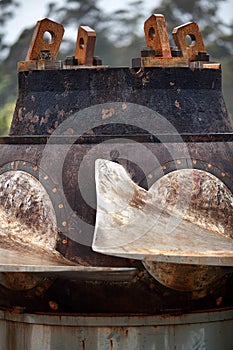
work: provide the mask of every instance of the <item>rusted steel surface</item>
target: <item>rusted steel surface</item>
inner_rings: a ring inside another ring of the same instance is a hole
[[[198,26],[195,22],[191,22],[180,26],[175,28],[174,29],[172,33],[174,41],[178,48],[181,50],[184,57],[191,60],[191,61],[195,61],[197,58],[198,53],[206,53],[206,51],[200,31]],[[191,44],[189,46],[186,42],[186,37],[189,36],[191,40]]]
[[[52,56],[43,59],[55,60],[61,43],[64,32],[64,29],[62,25],[50,20],[47,18],[37,22],[36,28],[35,28],[33,36],[28,52],[26,56],[26,61],[42,59],[41,55],[46,51],[48,55]],[[48,42],[45,41],[44,35],[47,31],[51,36],[51,40]]]
[[[19,95],[11,128],[10,135],[51,135],[58,126],[72,114],[90,106],[103,103],[123,101],[122,103],[134,103],[146,106],[164,116],[176,129],[180,134],[187,133],[203,134],[221,132],[231,132],[231,128],[221,90],[221,70],[192,70],[188,68],[156,68],[146,68],[140,77],[127,68],[101,68],[97,70],[83,68],[75,70],[47,71],[33,71],[29,74],[19,73]],[[93,134],[130,134],[130,132],[113,125],[107,127],[102,131],[98,130]],[[98,109],[99,115],[92,117],[104,122],[102,109]],[[74,132],[71,127],[67,132],[71,137]],[[124,113],[128,113],[127,108]],[[136,134],[135,130],[131,133]],[[110,120],[114,120],[114,116]]]
[[[93,64],[94,51],[95,47],[96,35],[95,31],[91,28],[87,26],[80,26],[78,31],[78,35],[76,43],[75,57],[78,61],[78,65],[83,65],[92,66]]]
[[[220,69],[220,64],[210,62],[206,65],[206,61],[209,61],[209,56],[206,51],[198,25],[194,22],[190,22],[175,28],[172,33],[175,45],[175,47],[170,47],[166,25],[164,16],[159,14],[154,14],[146,20],[144,26],[145,37],[147,46],[141,52],[141,57],[132,59],[132,65],[134,68],[157,67],[183,67],[213,69]]]
[[[167,32],[166,27],[165,19],[163,15],[156,15],[154,14],[149,18],[145,21],[144,26],[145,37],[147,46],[152,48],[153,49],[155,53],[153,54],[156,56],[161,56],[164,58],[172,58],[169,41]]]

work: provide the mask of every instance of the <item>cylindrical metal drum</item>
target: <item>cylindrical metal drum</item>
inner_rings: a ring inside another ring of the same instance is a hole
[[[0,313],[0,340],[1,338],[0,350],[56,350],[162,350],[232,350],[233,338],[233,310],[217,310],[219,311],[201,312],[177,316],[165,315],[147,316],[141,315],[129,316],[125,315],[119,316],[91,316],[81,315],[79,316],[26,314],[18,315],[2,311]]]

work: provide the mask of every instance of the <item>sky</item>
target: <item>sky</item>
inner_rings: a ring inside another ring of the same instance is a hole
[[[47,4],[53,0],[18,0],[20,7],[16,10],[16,14],[14,18],[8,22],[8,26],[6,28],[6,35],[5,39],[9,44],[13,44],[17,39],[23,29],[27,27],[31,27],[36,24],[37,21],[45,17],[46,13]],[[220,12],[221,17],[223,22],[229,23],[233,18],[233,0],[227,0],[223,2]],[[126,0],[99,0],[99,5],[104,8],[106,12],[110,12],[117,9],[125,7]],[[156,7],[156,5],[160,3],[160,0],[144,0],[145,6],[145,12],[148,11],[148,18],[151,13],[151,8]],[[57,4],[62,4],[65,0],[56,0]],[[143,30],[143,22],[142,24],[142,32]]]

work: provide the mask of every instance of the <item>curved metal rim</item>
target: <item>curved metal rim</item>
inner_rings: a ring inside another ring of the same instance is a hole
[[[170,325],[195,324],[233,320],[233,308],[229,309],[225,309],[195,312],[176,316],[167,314],[161,315],[136,315],[132,316],[124,315],[90,315],[60,315],[46,314],[42,315],[34,314],[14,314],[8,311],[0,311],[0,320],[11,321],[22,323],[60,326],[89,327],[100,327],[105,326],[109,327],[114,326],[153,326],[157,325],[165,326]]]

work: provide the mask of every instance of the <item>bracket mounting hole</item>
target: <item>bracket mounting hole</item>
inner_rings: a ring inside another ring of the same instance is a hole
[[[195,46],[196,42],[196,38],[195,35],[191,34],[187,34],[189,35],[186,35],[185,40],[186,45],[190,47]]]
[[[53,32],[45,31],[43,35],[43,39],[45,43],[50,44],[53,42],[54,34],[52,33]]]
[[[79,41],[79,45],[80,49],[84,49],[84,45],[85,47],[84,43],[84,39],[81,37]]]
[[[154,27],[150,27],[149,32],[148,32],[150,40],[154,40],[154,39],[156,35],[156,33]]]

